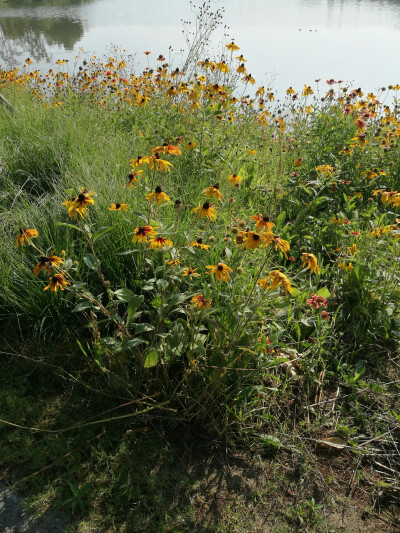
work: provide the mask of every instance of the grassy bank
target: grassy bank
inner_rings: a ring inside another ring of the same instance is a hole
[[[3,388],[1,442],[5,451],[2,466],[5,477],[36,497],[35,506],[70,505],[84,527],[124,527],[128,530],[178,530],[201,527],[232,531],[235,512],[203,521],[192,475],[179,474],[170,479],[187,444],[177,443],[176,435],[186,434],[191,460],[183,459],[183,468],[192,468],[193,441],[222,443],[231,450],[252,450],[259,459],[255,468],[274,472],[275,488],[289,485],[288,513],[282,512],[275,528],[318,528],[333,483],[342,497],[347,498],[343,475],[335,482],[340,466],[356,480],[369,515],[385,510],[385,520],[391,524],[398,490],[399,386],[398,380],[400,164],[397,86],[370,95],[330,80],[326,88],[289,89],[279,102],[269,88],[257,87],[232,43],[221,62],[198,61],[194,79],[160,61],[138,76],[130,74],[122,58],[86,61],[75,75],[66,73],[62,64],[44,76],[27,63],[25,73],[0,71],[0,91],[9,104],[0,106],[0,160],[3,239],[0,245]],[[303,466],[300,478],[312,477],[307,490],[293,489],[291,460]],[[259,485],[252,492],[255,525],[262,514],[256,498],[268,489]],[[324,460],[330,467],[316,479],[312,464],[321,472]],[[163,516],[150,513],[156,497]],[[176,485],[179,503],[168,496]],[[133,455],[146,472],[129,462]],[[235,495],[223,508],[238,504]]]

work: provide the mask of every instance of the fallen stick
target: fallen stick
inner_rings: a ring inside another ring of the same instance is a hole
[[[0,94],[0,102],[7,106],[8,107],[13,111],[15,112],[19,112],[18,109],[13,106],[4,96]]]

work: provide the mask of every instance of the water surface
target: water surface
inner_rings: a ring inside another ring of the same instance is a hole
[[[313,84],[315,79],[342,79],[354,86],[361,86],[366,90],[375,90],[379,87],[400,82],[400,0],[211,0],[211,10],[225,7],[224,24],[214,34],[211,56],[219,57],[223,40],[233,38],[248,61],[246,65],[259,84],[271,86],[280,92],[290,86],[300,89],[304,83]],[[194,21],[196,12],[187,0],[34,0],[0,0],[0,68],[23,64],[26,57],[33,59],[35,68],[48,69],[58,59],[69,59],[68,68],[75,70],[83,57],[82,49],[88,53],[112,55],[115,46],[134,56],[138,69],[147,66],[147,58],[142,51],[151,51],[149,58],[151,67],[161,52],[171,64],[180,65],[185,55],[185,42],[182,32],[182,19]]]

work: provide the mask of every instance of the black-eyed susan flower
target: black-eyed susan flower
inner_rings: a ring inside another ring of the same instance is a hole
[[[138,184],[138,179],[137,179],[140,175],[140,174],[144,172],[143,169],[138,169],[140,170],[132,170],[130,174],[129,172],[128,178],[128,182],[126,184],[127,187],[134,187],[137,182]]]
[[[343,147],[339,152],[340,155],[345,155],[352,156],[353,154],[353,150],[351,150],[351,148],[344,146]]]
[[[80,189],[79,193],[76,197],[71,200],[65,200],[63,203],[67,208],[70,218],[76,218],[78,213],[83,219],[86,215],[86,210],[87,206],[95,204],[92,197],[95,193],[93,191],[89,191],[84,187]]]
[[[232,174],[228,176],[228,180],[231,185],[234,186],[239,187],[242,179],[240,175],[234,174]]]
[[[246,74],[247,72],[247,70],[244,63],[242,63],[244,62],[240,63],[238,67],[236,68],[236,72],[238,72],[240,74]]]
[[[274,244],[275,250],[276,250],[280,249],[284,254],[287,259],[287,253],[290,249],[290,245],[289,242],[281,238],[280,237],[269,232],[265,232],[263,236],[263,240],[265,244],[265,246],[269,246],[271,243]]]
[[[301,256],[303,268],[304,267],[310,268],[311,272],[312,273],[317,272],[318,274],[320,273],[320,269],[317,263],[317,259],[315,255],[310,253],[302,253],[302,258]]]
[[[226,265],[222,263],[218,263],[217,265],[209,265],[205,268],[209,269],[208,274],[213,274],[218,281],[228,281],[230,276],[229,275],[230,272],[232,272],[232,269]]]
[[[134,169],[137,167],[139,167],[145,164],[148,164],[150,156],[140,156],[140,155],[136,158],[138,159],[131,159],[130,162],[131,167]]]
[[[254,249],[256,248],[262,243],[263,239],[261,234],[249,231],[244,239],[243,246],[247,249]]]
[[[192,141],[190,141],[186,144],[185,148],[188,150],[193,150],[196,146],[197,145],[196,142]]]
[[[248,74],[244,76],[243,75],[242,81],[247,82],[245,83],[255,84],[255,79],[250,75],[252,74]]]
[[[214,195],[217,200],[221,199],[221,201],[224,199],[222,194],[219,189],[219,183],[217,183],[212,186],[210,186],[204,189],[203,192],[206,196],[207,197],[211,199]]]
[[[248,155],[255,156],[257,153],[258,152],[254,149],[250,149],[246,151],[247,156]]]
[[[192,269],[191,267],[187,267],[182,273],[183,276],[194,277],[199,277],[202,276],[198,273],[197,272],[198,268]]]
[[[263,231],[270,232],[270,231],[275,225],[274,223],[270,222],[270,220],[268,216],[263,216],[262,214],[258,214],[258,215],[251,216],[250,218],[256,221],[257,225],[256,226],[257,231]]]
[[[163,203],[170,203],[170,199],[168,195],[165,194],[162,190],[161,186],[157,186],[154,192],[153,192],[146,196],[146,199],[151,202],[151,201],[155,200],[157,203],[159,205]]]
[[[160,158],[160,156],[158,152],[156,152],[155,155],[149,157],[148,159],[148,163],[149,169],[153,169],[154,168],[162,172],[170,172],[173,167],[172,163],[169,162]]]
[[[196,213],[198,217],[202,218],[207,217],[210,221],[215,219],[217,218],[216,211],[212,204],[209,202],[204,202],[204,204],[192,209],[191,213]]]
[[[257,282],[261,288],[266,289],[270,291],[274,290],[281,285],[284,287],[286,298],[288,292],[292,294],[293,293],[293,289],[290,281],[285,274],[277,270],[273,270],[266,279],[259,279]]]
[[[173,260],[167,261],[168,266],[172,268],[173,267],[178,266],[180,264],[180,260],[179,259],[175,259]]]
[[[135,228],[132,240],[132,242],[134,242],[138,241],[139,243],[155,237],[158,227],[145,226],[142,226]]]
[[[304,159],[300,157],[296,159],[293,163],[293,167],[297,167],[297,168],[302,166],[303,160]]]
[[[44,288],[44,290],[48,290],[49,289],[53,292],[57,292],[58,288],[59,289],[63,291],[65,287],[69,285],[69,283],[64,277],[62,273],[57,273],[59,274],[54,274],[51,278],[50,276],[50,281],[48,285]]]
[[[29,229],[22,227],[21,227],[18,235],[15,242],[15,246],[18,247],[20,243],[23,247],[26,244],[30,244],[31,239],[38,237],[38,231],[35,229]]]
[[[163,154],[165,155],[169,154],[177,156],[183,154],[178,146],[170,145],[166,143],[165,143],[161,146],[156,147],[151,150],[152,155],[158,152]]]
[[[228,50],[232,52],[240,49],[233,41],[225,45],[227,49]]]
[[[168,248],[173,246],[173,245],[172,241],[166,238],[161,236],[156,236],[158,237],[150,238],[150,244],[149,242],[150,248],[154,249],[158,248],[160,250],[163,248],[168,249]]]
[[[220,71],[224,73],[226,73],[230,71],[229,67],[226,63],[225,61],[221,61],[216,63],[216,68]]]
[[[211,307],[211,299],[207,298],[202,294],[199,294],[194,296],[191,300],[192,306],[201,309],[206,309]]]
[[[314,93],[311,87],[312,86],[306,86],[308,85],[304,84],[304,88],[302,93],[304,97],[305,96],[313,95]]]
[[[200,247],[201,249],[208,250],[210,247],[211,246],[204,243],[203,242],[202,238],[200,238],[195,241],[191,242],[190,246],[195,247]]]
[[[51,273],[51,268],[52,266],[59,267],[60,265],[63,261],[63,259],[57,256],[49,255],[51,256],[43,256],[39,257],[39,260],[36,266],[33,271],[35,276],[37,277],[39,273],[43,270],[44,270],[49,273]]]
[[[107,209],[114,211],[120,211],[122,210],[126,212],[129,207],[129,205],[124,203],[112,203],[110,207]]]

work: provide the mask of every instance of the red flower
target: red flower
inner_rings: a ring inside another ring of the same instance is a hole
[[[319,309],[319,307],[327,307],[327,300],[321,296],[314,293],[312,293],[310,298],[307,299],[307,303],[312,307],[316,309]]]

